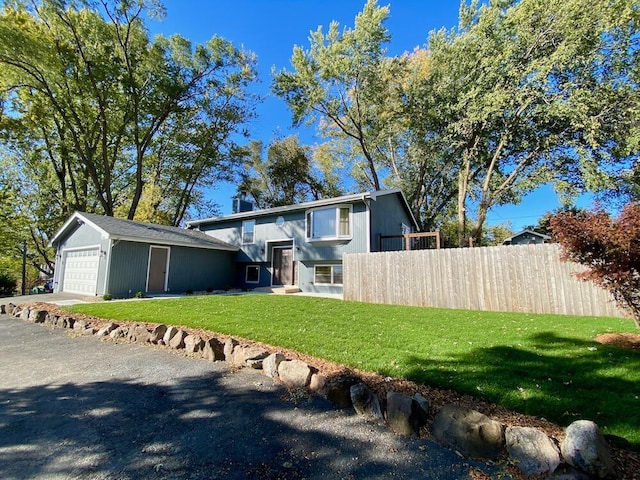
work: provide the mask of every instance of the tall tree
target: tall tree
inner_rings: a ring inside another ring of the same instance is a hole
[[[155,177],[153,154],[162,135],[172,130],[167,126],[205,121],[205,128],[222,145],[234,133],[242,133],[240,126],[252,115],[246,87],[255,77],[253,56],[235,48],[226,40],[214,36],[207,44],[194,46],[181,36],[149,38],[143,20],[144,12],[159,13],[157,2],[104,0],[94,2],[42,0],[38,2],[6,1],[0,17],[0,62],[4,73],[0,86],[11,115],[4,115],[0,129],[25,162],[47,163],[55,174],[60,190],[63,211],[67,214],[72,210],[98,210],[108,215],[122,210],[127,218],[134,218],[147,181]],[[176,221],[184,215],[184,199],[176,212],[170,217]],[[185,168],[181,182],[193,183],[192,171]],[[203,143],[195,149],[203,151],[210,142],[200,135]],[[197,117],[203,108],[215,118]],[[219,115],[227,117],[218,124]]]
[[[266,158],[263,158],[263,148],[261,142],[254,142],[250,145],[249,152],[239,189],[248,192],[259,208],[264,208],[288,205],[339,195],[341,193],[338,186],[332,182],[331,178],[322,178],[322,174],[314,168],[310,148],[300,145],[298,138],[294,136],[290,136],[283,139],[274,141],[268,146]]]

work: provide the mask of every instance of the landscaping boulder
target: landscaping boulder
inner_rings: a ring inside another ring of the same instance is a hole
[[[4,304],[0,304],[0,314],[5,314],[7,313],[6,309],[6,305]]]
[[[418,437],[421,427],[427,424],[427,413],[416,399],[399,393],[391,391],[387,393],[387,420],[390,428],[395,432],[402,435]]]
[[[73,323],[73,327],[71,327],[75,330],[83,330],[88,326],[88,322],[87,322],[84,320],[77,320]]]
[[[234,338],[228,337],[225,341],[224,346],[223,353],[224,351],[225,359],[226,361],[232,363],[233,361],[233,352],[238,343]]]
[[[118,325],[114,323],[107,323],[101,328],[100,328],[96,334],[97,337],[103,337],[108,335],[117,328],[118,328]]]
[[[281,362],[285,360],[285,356],[281,353],[272,353],[266,357],[263,361],[262,365],[263,371],[266,375],[272,378],[278,377],[278,368]]]
[[[587,420],[580,420],[574,422],[567,427],[565,438],[561,445],[562,454],[566,462],[571,465],[580,470],[600,478],[615,478],[615,469],[608,445],[595,423]]]
[[[162,324],[160,324],[155,327],[152,331],[149,337],[149,342],[154,344],[158,344],[159,341],[162,341],[165,334],[167,330],[167,326]]]
[[[309,383],[309,387],[311,391],[316,392],[321,392],[325,389],[328,379],[323,375],[319,373],[313,373]]]
[[[433,434],[439,441],[450,446],[464,454],[471,457],[494,459],[503,451],[504,441],[503,425],[474,410],[456,405],[450,404],[443,407],[434,419],[433,428]]]
[[[45,310],[39,310],[33,309],[29,311],[28,317],[28,321],[30,321],[34,323],[44,323],[46,319],[48,312]]]
[[[262,368],[263,361],[269,354],[266,350],[260,347],[252,346],[236,346],[233,351],[232,359],[233,365],[242,366],[248,365],[257,369]]]
[[[187,333],[181,330],[178,330],[173,336],[169,342],[169,346],[174,349],[183,349],[185,346],[184,340],[187,336]]]
[[[128,328],[123,326],[120,326],[114,330],[109,334],[110,338],[114,339],[115,340],[123,339],[128,337]]]
[[[351,401],[355,410],[358,415],[377,420],[382,420],[384,419],[378,398],[369,388],[366,384],[360,382],[350,387],[350,393]]]
[[[210,338],[204,342],[203,351],[203,357],[211,361],[217,361],[224,360],[224,345],[215,338]]]
[[[164,344],[165,345],[169,345],[171,340],[176,334],[178,331],[177,327],[171,326],[166,330],[162,340]]]
[[[134,325],[129,328],[128,336],[128,340],[132,342],[142,343],[146,343],[150,337],[150,333],[147,329],[145,325]]]
[[[204,346],[204,342],[200,336],[193,334],[191,334],[186,336],[184,340],[185,346],[185,350],[189,353],[197,353],[201,351]]]
[[[353,405],[351,399],[351,395],[350,390],[352,386],[362,382],[359,378],[353,375],[347,374],[341,374],[328,379],[326,387],[326,396],[328,400],[340,407],[345,408],[351,408]]]
[[[560,455],[558,447],[548,436],[538,429],[529,427],[507,427],[505,434],[506,447],[510,457],[514,460],[519,469],[525,474],[529,476],[536,476],[553,473],[558,467],[560,463]]]
[[[7,315],[13,315],[16,308],[16,307],[13,303],[9,303],[8,305],[7,303],[5,310]]]
[[[310,368],[306,363],[299,360],[285,360],[280,363],[278,369],[278,374],[281,381],[291,387],[306,387],[309,383],[312,372]]]
[[[420,393],[416,393],[413,398],[416,400],[424,415],[425,421],[425,423],[427,418],[428,418],[429,406],[428,400],[422,395]]]
[[[28,321],[29,319],[30,309],[26,307],[24,307],[20,310],[16,310],[19,311],[19,317],[21,320]],[[16,315],[17,317],[17,312]]]

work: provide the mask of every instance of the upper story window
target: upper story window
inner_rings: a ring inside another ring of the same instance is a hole
[[[322,208],[311,210],[306,213],[306,236],[307,240],[328,240],[347,239],[351,238],[352,206],[333,206],[335,207]]]
[[[242,222],[242,244],[250,244],[254,243],[255,232],[255,228],[256,220],[247,220]]]

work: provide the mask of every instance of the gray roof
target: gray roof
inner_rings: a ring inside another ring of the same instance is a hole
[[[366,192],[306,202],[298,204],[237,213],[225,216],[208,218],[200,220],[191,221],[187,223],[187,228],[196,228],[203,224],[209,224],[238,219],[248,219],[277,214],[305,210],[325,206],[335,205],[347,203],[352,203],[369,199],[375,200],[377,197],[387,195],[398,195],[403,205],[413,222],[415,227],[419,227],[404,195],[401,189],[397,189],[382,190],[370,192]]]
[[[504,240],[503,243],[511,242],[513,239],[519,237],[519,236],[527,234],[539,237],[546,241],[551,240],[551,236],[537,232],[533,230],[529,229],[525,229],[521,231]]]
[[[75,212],[51,240],[51,244],[55,245],[80,224],[85,223],[99,231],[105,236],[113,240],[119,240],[176,246],[210,249],[237,251],[239,248],[198,231],[175,227],[134,221],[95,214],[79,212]]]

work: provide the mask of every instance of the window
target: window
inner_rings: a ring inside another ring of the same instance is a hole
[[[320,285],[343,285],[343,269],[342,265],[319,265],[315,266],[314,279],[314,283]]]
[[[345,239],[351,237],[351,220],[352,206],[335,207],[325,208],[308,211],[306,215],[306,234],[307,240],[320,240]]]
[[[247,265],[246,267],[245,280],[246,283],[259,283],[260,271],[260,266],[258,265]]]
[[[247,220],[242,223],[242,244],[250,244],[254,243],[255,220]]]

